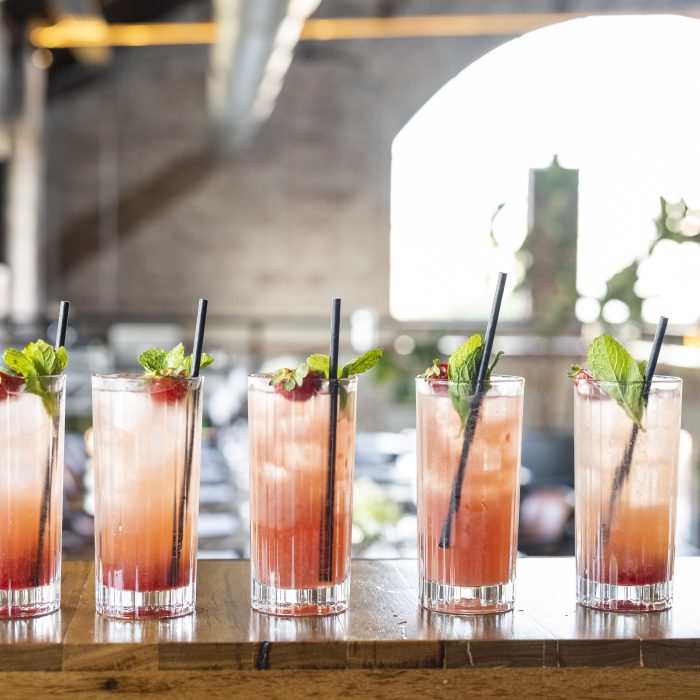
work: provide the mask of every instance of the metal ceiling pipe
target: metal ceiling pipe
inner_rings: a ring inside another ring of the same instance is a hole
[[[271,114],[293,56],[293,52],[305,21],[320,4],[320,0],[214,0],[214,15],[217,25],[217,38],[211,50],[208,83],[208,104],[219,143],[227,151],[241,151],[250,146],[259,127]]]

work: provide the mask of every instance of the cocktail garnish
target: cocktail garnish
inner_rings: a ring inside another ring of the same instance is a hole
[[[311,372],[307,362],[302,362],[295,370],[284,368],[277,371],[270,382],[270,385],[275,387],[276,391],[289,400],[294,401],[305,401],[309,399],[319,391],[321,374],[315,372]]]
[[[435,359],[432,366],[426,369],[422,375],[422,378],[428,381],[439,379],[440,380],[448,380],[448,363],[441,363],[439,359]]]
[[[297,401],[304,401],[309,399],[318,392],[320,385],[320,379],[329,379],[330,356],[321,354],[312,354],[295,369],[282,368],[273,373],[270,383],[281,395],[290,400]],[[345,364],[339,374],[339,378],[347,378],[367,371],[376,365],[383,355],[383,349],[374,349]],[[343,392],[341,391],[341,403],[343,403]]]
[[[428,382],[435,380],[449,380],[454,383],[449,386],[450,395],[455,409],[460,417],[462,427],[464,427],[470,411],[469,397],[474,393],[479,367],[484,351],[481,334],[474,334],[453,352],[447,363],[441,363],[436,358],[433,365],[426,370],[422,376]],[[488,381],[492,371],[504,353],[497,352],[486,371],[484,391],[488,392],[489,386]]]
[[[26,385],[26,391],[40,397],[50,417],[54,417],[58,409],[57,398],[53,392],[45,391],[39,378],[49,376],[55,376],[63,373],[68,363],[68,356],[65,347],[61,346],[56,350],[43,340],[39,339],[35,342],[31,342],[21,351],[15,348],[7,348],[3,356],[4,361],[13,373],[2,372],[0,378],[0,399],[7,397],[7,392],[12,390],[17,391],[21,383],[19,377],[23,378]]]
[[[605,333],[594,339],[589,346],[588,357],[589,370],[583,370],[577,366],[573,365],[569,374],[575,381],[582,378],[604,383],[596,385],[597,389],[607,394],[614,399],[637,426],[641,429],[646,402],[643,393],[644,377],[648,361],[635,361],[630,354],[618,341]],[[587,376],[582,376],[581,372],[586,372]]]
[[[463,427],[469,415],[471,404],[469,399],[475,392],[478,373],[484,350],[481,335],[477,333],[473,335],[453,352],[448,361],[448,379],[454,383],[450,385],[450,395],[454,406],[460,418]],[[487,367],[484,379],[483,393],[487,393],[490,387],[489,380],[493,370],[504,353],[498,351]],[[491,358],[486,358],[486,363]]]
[[[183,343],[180,343],[168,352],[157,348],[152,348],[145,351],[139,356],[138,361],[146,371],[144,377],[150,380],[149,391],[154,401],[168,403],[176,401],[185,396],[188,390],[187,383],[181,380],[190,376],[192,371],[192,355],[185,356]],[[202,352],[200,370],[214,363],[214,357]]]

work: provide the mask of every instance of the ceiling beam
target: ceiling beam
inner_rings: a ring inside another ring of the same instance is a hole
[[[381,18],[354,18],[308,19],[302,28],[300,40],[311,41],[326,41],[401,38],[506,35],[519,35],[548,25],[589,16],[610,16],[669,13],[660,10],[631,10],[624,12],[604,12],[590,13],[582,12],[424,16]],[[65,18],[52,25],[37,25],[31,28],[28,39],[38,48],[55,49],[65,48],[132,47],[160,45],[212,45],[217,39],[217,25],[213,22],[185,23],[111,24],[87,19]],[[670,13],[700,19],[700,10]]]

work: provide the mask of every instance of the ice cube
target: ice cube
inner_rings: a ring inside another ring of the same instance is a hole
[[[7,399],[0,403],[0,442],[4,442],[20,436],[35,434],[37,440],[46,440],[50,432],[50,420],[45,408],[39,396],[24,393],[17,398]]]
[[[8,488],[14,496],[19,492],[34,491],[39,492],[43,484],[43,480],[48,463],[46,450],[42,449],[40,444],[25,439],[21,445],[16,440],[14,446],[0,450],[0,479],[3,489]]]

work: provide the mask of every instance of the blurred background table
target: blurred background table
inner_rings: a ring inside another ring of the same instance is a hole
[[[374,695],[390,698],[439,691],[444,697],[463,696],[465,692],[502,694],[540,692],[550,697],[591,693],[599,697],[625,697],[654,692],[687,696],[700,690],[700,617],[697,613],[696,582],[700,573],[700,558],[680,558],[677,563],[674,607],[668,612],[641,615],[602,613],[577,607],[574,598],[574,563],[572,558],[524,558],[519,560],[515,611],[503,615],[463,617],[429,613],[417,605],[415,560],[353,560],[351,607],[347,613],[334,617],[290,619],[261,615],[249,609],[249,562],[240,560],[200,561],[197,614],[167,621],[126,622],[104,618],[94,612],[93,564],[68,561],[64,566],[62,612],[34,620],[0,621],[0,694],[4,699],[33,692],[70,693],[76,697],[93,697],[103,692],[208,695],[230,692],[275,694]]]

